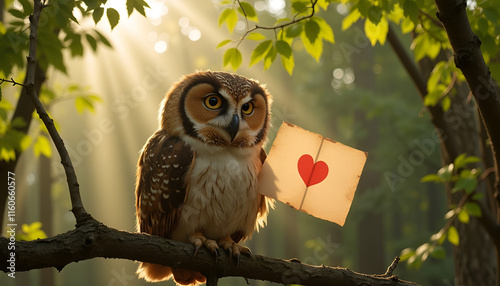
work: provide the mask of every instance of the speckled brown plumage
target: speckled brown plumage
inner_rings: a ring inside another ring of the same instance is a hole
[[[257,193],[257,177],[266,155],[262,148],[265,141],[270,123],[270,110],[271,98],[266,89],[257,82],[235,74],[208,71],[195,73],[184,77],[169,90],[160,110],[160,128],[149,139],[142,150],[138,164],[136,186],[136,210],[138,231],[194,244],[196,251],[203,246],[216,254],[222,249],[228,251],[238,259],[240,254],[249,253],[249,249],[237,243],[251,237],[255,229],[264,226],[272,200]],[[154,282],[173,278],[179,285],[196,285],[205,282],[205,277],[195,271],[171,268],[142,262],[138,270],[139,277]]]

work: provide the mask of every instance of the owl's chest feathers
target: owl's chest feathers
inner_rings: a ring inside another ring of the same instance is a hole
[[[238,231],[251,234],[255,225],[260,197],[256,192],[257,176],[261,166],[256,153],[245,150],[230,149],[212,153],[196,153],[194,165],[189,176],[187,197],[183,207],[181,217],[198,229],[194,229],[190,231],[203,231],[208,238],[219,239],[223,236]]]

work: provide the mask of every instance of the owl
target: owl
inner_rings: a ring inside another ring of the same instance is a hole
[[[159,128],[148,140],[141,152],[137,168],[136,191],[136,211],[138,231],[193,244],[195,248],[194,255],[203,245],[218,258],[221,249],[228,252],[237,262],[241,254],[251,254],[250,250],[239,243],[251,237],[254,231],[265,225],[268,212],[273,206],[274,201],[257,192],[257,177],[267,154],[262,148],[270,127],[270,108],[272,99],[266,89],[256,81],[232,73],[204,71],[191,74],[184,77],[172,87],[161,104],[159,115]],[[140,277],[152,282],[173,279],[180,285],[197,285],[205,282],[206,278],[196,271],[174,268],[142,262],[137,271]]]

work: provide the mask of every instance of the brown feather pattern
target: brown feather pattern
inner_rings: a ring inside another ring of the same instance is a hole
[[[164,130],[159,130],[149,139],[143,150],[138,163],[138,170],[136,194],[136,209],[139,227],[138,231],[169,238],[178,221],[181,207],[184,201],[186,194],[186,187],[184,178],[188,172],[193,161],[194,155],[190,148],[180,138],[173,136],[169,136]]]

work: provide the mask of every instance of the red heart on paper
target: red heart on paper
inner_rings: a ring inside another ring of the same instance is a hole
[[[307,187],[317,184],[323,181],[327,177],[329,169],[327,164],[323,161],[319,161],[315,163],[311,155],[305,154],[299,158],[297,166],[300,175],[306,186]]]

